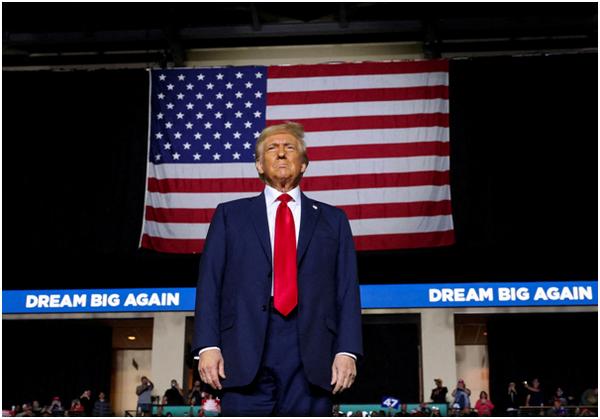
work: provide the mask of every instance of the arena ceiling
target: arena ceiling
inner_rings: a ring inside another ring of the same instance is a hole
[[[285,3],[276,3],[3,3],[3,67],[20,66],[49,66],[113,63],[154,63],[160,65],[182,65],[187,50],[196,48],[382,42],[422,42],[426,58],[465,54],[466,56],[481,53],[576,51],[597,50],[597,3]]]

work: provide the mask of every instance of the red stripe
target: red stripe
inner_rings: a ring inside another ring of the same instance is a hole
[[[356,250],[362,251],[367,250],[387,250],[405,248],[413,248],[432,247],[445,246],[454,244],[454,230],[439,232],[417,233],[357,236],[354,239]]]
[[[386,250],[404,248],[434,247],[450,245],[454,243],[454,230],[449,231],[426,233],[415,233],[384,235],[378,235],[360,236],[354,237],[355,249],[360,251],[371,250]],[[204,246],[205,240],[201,239],[166,239],[155,237],[151,237],[144,234],[142,241],[142,247],[165,253],[198,253],[202,252]]]
[[[368,144],[340,146],[311,147],[308,151],[308,158],[315,161],[324,160],[353,159],[378,158],[404,157],[425,156],[449,156],[449,142],[430,141],[428,142],[421,142],[394,144]]]
[[[146,206],[145,220],[150,221],[154,221],[164,223],[208,223],[210,222],[215,211],[215,208],[190,209],[184,208],[155,208],[150,206]]]
[[[327,118],[295,119],[295,122],[302,124],[306,132],[341,130],[368,129],[401,128],[426,127],[432,127],[436,126],[449,127],[449,118],[447,113],[430,113],[428,114],[394,115],[376,116],[361,116],[349,117]],[[267,126],[282,124],[287,120],[267,120]]]
[[[427,216],[452,215],[451,200],[444,200],[442,201],[429,201],[402,203],[372,204],[338,206],[344,210],[350,220],[358,219],[389,218]],[[209,223],[212,219],[215,209],[173,209],[155,208],[148,206],[146,208],[146,220],[164,223]]]
[[[163,179],[148,178],[148,192],[173,193],[179,192],[182,193],[219,192],[223,193],[228,192],[255,192],[260,193],[264,188],[264,183],[259,179],[257,174],[257,178],[230,178],[208,179],[172,178]]]
[[[434,185],[438,186],[449,184],[449,172],[445,171],[425,171],[423,172],[393,173],[373,174],[347,175],[312,177],[304,178],[301,183],[301,189],[307,192],[333,190],[358,189],[413,186]]]
[[[307,65],[277,66],[272,66],[268,67],[268,78],[320,77],[327,76],[345,76],[360,75],[383,74],[400,74],[430,72],[448,72],[448,59],[437,60],[410,61],[385,63],[377,62],[355,63],[333,64]]]
[[[307,177],[303,179],[301,185],[303,190],[308,191],[333,190],[366,188],[436,185],[445,185],[449,183],[449,173],[445,171],[425,171],[421,172],[390,173],[374,174],[340,175]],[[160,180],[153,178],[148,178],[148,192],[169,193],[208,193],[217,190],[224,193],[237,192],[253,192],[260,193],[265,185],[258,180],[257,184],[243,182],[250,179],[166,179]],[[153,211],[168,211],[158,208],[154,208]],[[225,181],[222,185],[214,185]],[[182,213],[181,217],[188,217]],[[191,208],[184,211],[193,211]],[[159,215],[150,215],[154,217]]]
[[[427,86],[421,87],[377,89],[343,90],[321,91],[291,92],[275,92],[267,94],[267,106],[298,104],[331,103],[352,102],[379,101],[402,100],[433,99],[448,99],[448,86]]]
[[[435,202],[431,201],[400,203],[376,204],[350,205],[340,207],[346,214],[350,220],[361,219],[384,218],[412,217],[421,216],[452,215],[451,200],[444,200]]]
[[[167,239],[156,237],[152,237],[144,233],[142,240],[142,247],[165,253],[184,253],[188,254],[193,253],[201,253],[203,249],[205,240],[203,239]]]

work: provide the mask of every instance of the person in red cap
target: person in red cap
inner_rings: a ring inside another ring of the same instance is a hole
[[[61,402],[60,397],[56,396],[53,396],[51,404],[49,409],[51,413],[51,414],[55,416],[58,415],[62,416],[64,409]]]

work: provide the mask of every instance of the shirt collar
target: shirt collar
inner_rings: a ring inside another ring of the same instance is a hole
[[[274,203],[283,193],[268,185],[266,185],[264,191],[266,199],[268,204]],[[295,186],[297,187],[286,193],[292,198],[294,203],[300,203],[301,194],[299,186]]]

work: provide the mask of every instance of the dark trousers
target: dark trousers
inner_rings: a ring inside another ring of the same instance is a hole
[[[297,327],[297,315],[295,310],[288,317],[284,317],[271,308],[268,328],[262,362],[256,378],[249,386],[225,389],[221,399],[222,416],[331,416],[332,410],[331,393],[309,383],[305,375],[300,357]]]

